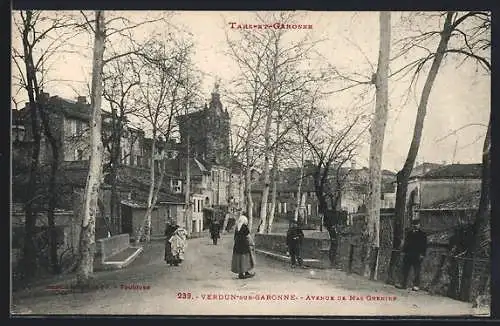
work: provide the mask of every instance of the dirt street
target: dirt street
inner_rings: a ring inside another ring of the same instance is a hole
[[[76,293],[56,294],[57,289],[48,289],[45,296],[13,300],[18,313],[45,314],[74,314],[179,315],[333,315],[354,316],[369,315],[374,316],[393,315],[438,316],[471,315],[475,313],[470,304],[424,293],[397,289],[379,282],[369,281],[357,275],[351,275],[335,270],[292,269],[288,265],[257,255],[256,277],[244,280],[240,280],[230,272],[230,265],[233,241],[231,234],[225,234],[216,247],[208,237],[189,240],[185,263],[177,267],[167,266],[163,260],[163,242],[155,242],[146,246],[143,254],[124,270],[96,273],[103,288],[87,293]]]

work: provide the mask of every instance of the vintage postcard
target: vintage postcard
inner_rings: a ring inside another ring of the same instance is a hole
[[[12,88],[11,315],[27,315],[304,316],[405,316],[490,316],[490,144],[491,12],[265,11],[78,11],[12,10]]]

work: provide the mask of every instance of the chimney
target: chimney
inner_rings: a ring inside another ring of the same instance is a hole
[[[48,101],[48,100],[50,96],[50,94],[46,92],[42,92],[40,96],[42,101]]]
[[[87,101],[85,96],[78,96],[77,99],[77,103],[82,104],[87,104]]]

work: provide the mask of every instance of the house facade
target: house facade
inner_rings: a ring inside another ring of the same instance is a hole
[[[424,173],[415,175],[410,178],[408,185],[407,199],[406,200],[409,219],[419,219],[419,210],[430,208],[435,204],[448,200],[454,199],[464,194],[479,191],[481,186],[481,164],[450,164],[448,165],[442,165],[436,169],[431,169]]]
[[[42,101],[44,101],[44,110],[48,115],[51,130],[59,144],[59,149],[61,160],[66,162],[77,161],[85,161],[90,159],[90,127],[89,123],[91,115],[91,105],[87,101],[86,96],[79,96],[75,101],[56,96],[51,96],[47,93],[42,93]],[[120,147],[121,163],[125,165],[139,166],[143,166],[144,151],[143,147],[145,135],[143,131],[129,126],[125,124],[120,141]],[[22,127],[24,130],[23,142],[29,142],[34,138],[31,134],[29,106],[28,102],[22,110],[14,110],[13,115],[16,120],[16,128]],[[104,159],[109,159],[110,153],[109,139],[112,135],[112,126],[113,116],[117,112],[112,112],[102,111],[102,128],[103,144],[105,149],[104,154]],[[40,160],[41,164],[49,162],[52,156],[48,140],[42,132],[40,151]]]

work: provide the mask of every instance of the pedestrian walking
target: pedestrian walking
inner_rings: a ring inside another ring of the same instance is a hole
[[[210,227],[210,235],[214,245],[217,245],[218,240],[220,237],[220,232],[221,226],[219,221],[217,220],[215,220],[211,222]]]
[[[410,270],[413,268],[415,278],[414,279],[413,288],[414,292],[419,290],[420,282],[420,273],[422,260],[425,256],[427,248],[427,236],[425,232],[420,229],[420,220],[412,220],[412,228],[407,232],[402,251],[404,255],[403,260],[403,282],[398,288],[406,289]]]
[[[302,245],[304,234],[297,221],[292,221],[287,232],[286,239],[287,245],[291,260],[291,264],[292,268],[296,268],[297,262],[300,267],[303,267],[303,261],[301,253]]]
[[[179,227],[176,222],[172,219],[170,219],[167,224],[166,226],[165,235],[165,256],[164,258],[167,264],[172,265],[174,264],[175,260],[175,259],[172,253],[172,247],[170,241],[170,240],[174,233]]]
[[[233,252],[232,256],[231,271],[236,274],[242,279],[253,277],[255,274],[250,272],[255,266],[254,242],[250,234],[250,231],[248,227],[248,219],[242,214],[237,221],[235,230]]]
[[[185,257],[185,251],[187,247],[187,232],[183,227],[178,227],[174,232],[172,236],[169,241],[171,245],[171,251],[173,258],[173,266],[177,266],[184,261]]]
[[[329,257],[330,265],[331,267],[335,267],[335,263],[337,254],[338,242],[338,233],[335,225],[331,225],[328,227],[328,231],[330,239]]]

